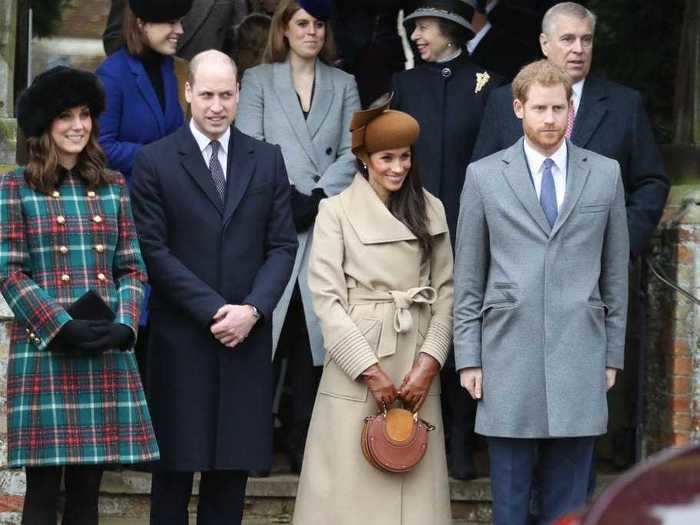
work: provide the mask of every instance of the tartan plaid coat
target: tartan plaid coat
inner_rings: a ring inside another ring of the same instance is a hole
[[[69,172],[51,196],[34,191],[26,183],[23,170],[19,169],[0,178],[0,290],[15,315],[10,331],[10,351],[7,388],[8,456],[10,467],[73,464],[129,463],[157,460],[159,454],[133,351],[110,350],[98,356],[71,357],[48,350],[47,346],[70,317],[64,308],[90,289],[95,290],[116,313],[116,322],[129,326],[136,333],[146,274],[133,222],[127,188],[121,174],[117,182],[89,191],[81,179]]]

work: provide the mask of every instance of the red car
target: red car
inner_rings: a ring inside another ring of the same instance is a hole
[[[584,511],[567,515],[556,521],[554,525],[700,525],[700,442],[681,447],[665,450],[654,455],[622,475],[606,489],[594,503]]]

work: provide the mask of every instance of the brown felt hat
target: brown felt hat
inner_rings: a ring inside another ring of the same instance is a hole
[[[389,95],[376,106],[367,110],[354,112],[349,129],[352,133],[352,152],[366,162],[366,157],[374,152],[410,146],[416,142],[421,128],[415,118],[404,112],[388,109],[393,95]]]

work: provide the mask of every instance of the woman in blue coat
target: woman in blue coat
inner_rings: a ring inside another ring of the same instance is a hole
[[[129,180],[135,155],[143,145],[153,142],[175,131],[184,121],[183,111],[178,99],[178,88],[173,58],[178,40],[183,33],[181,19],[191,8],[192,0],[130,0],[126,8],[123,27],[125,46],[105,60],[96,72],[104,85],[107,99],[107,106],[99,121],[100,129],[99,141],[106,154],[109,168],[119,171]]]

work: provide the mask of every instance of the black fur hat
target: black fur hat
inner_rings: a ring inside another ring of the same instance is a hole
[[[137,17],[147,22],[156,23],[168,22],[182,18],[189,12],[193,4],[193,0],[129,0],[129,7]]]
[[[78,106],[85,105],[89,107],[93,121],[97,119],[105,107],[105,95],[101,84],[97,77],[92,73],[63,66],[57,66],[38,75],[27,89],[23,92],[18,101],[16,114],[18,123],[25,137],[39,137],[50,126],[52,121],[65,110]]]

